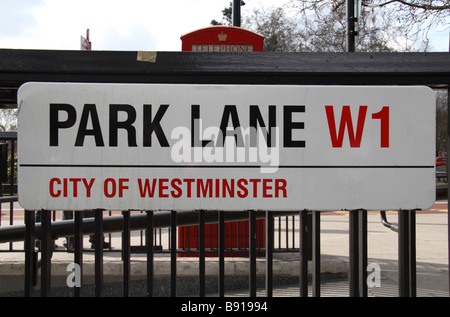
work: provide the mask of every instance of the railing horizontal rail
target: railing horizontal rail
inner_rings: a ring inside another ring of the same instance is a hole
[[[25,241],[26,225],[11,225],[13,226],[0,227],[0,243]],[[51,238],[55,239],[63,237],[71,236],[75,235],[74,220],[61,220],[59,221],[53,221],[51,225]],[[123,215],[117,216],[110,216],[103,218],[103,231],[106,233],[119,232],[123,232]],[[177,212],[177,226],[199,225],[198,211]],[[170,211],[154,212],[154,228],[165,228],[170,227]],[[146,229],[147,223],[147,214],[134,214],[130,216],[130,230],[137,230]],[[243,220],[247,220],[249,216],[248,212],[227,212],[224,216],[225,222]],[[83,233],[87,235],[95,233],[95,218],[83,218]],[[214,211],[205,211],[205,223],[218,223],[218,212]],[[42,230],[41,223],[35,223],[35,235],[38,240],[42,235]],[[277,216],[284,216],[298,214],[298,212],[293,212],[287,211],[285,212],[277,212]],[[265,217],[265,212],[255,212],[258,219]],[[34,211],[25,211],[29,213]]]

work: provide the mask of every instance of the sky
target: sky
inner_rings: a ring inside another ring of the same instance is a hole
[[[182,50],[180,36],[200,28],[209,26],[212,19],[220,21],[222,17],[222,11],[232,0],[75,0],[0,0],[0,48],[29,49],[47,49],[80,50],[80,36],[86,36],[86,30],[90,29],[90,38],[93,50],[119,50],[178,51]],[[254,8],[265,8],[279,6],[290,1],[286,0],[245,0],[246,5],[241,8],[242,16],[250,14]],[[434,33],[431,44],[434,51],[448,51],[449,45],[449,35],[447,31]]]

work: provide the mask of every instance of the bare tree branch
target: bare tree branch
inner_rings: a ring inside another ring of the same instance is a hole
[[[450,9],[450,5],[449,1],[413,1],[395,0],[391,0],[389,1],[377,3],[369,3],[372,1],[362,1],[362,5],[364,6],[371,7],[383,7],[393,3],[399,3],[403,5],[419,9],[435,11],[449,10]],[[443,3],[439,5],[434,5],[431,3],[436,2]]]

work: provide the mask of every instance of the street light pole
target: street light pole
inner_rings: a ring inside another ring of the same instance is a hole
[[[233,0],[232,11],[232,20],[233,26],[240,27],[241,25],[241,0]]]
[[[358,20],[355,14],[355,0],[347,0],[347,52],[355,52],[355,38],[357,34],[357,32],[355,29],[355,23]]]

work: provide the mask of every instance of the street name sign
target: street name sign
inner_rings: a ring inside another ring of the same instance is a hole
[[[27,83],[19,88],[18,172],[19,202],[25,209],[76,210],[104,209],[109,210],[260,210],[286,211],[291,210],[353,210],[426,209],[435,201],[435,97],[433,91],[426,87],[227,85],[55,83]]]

